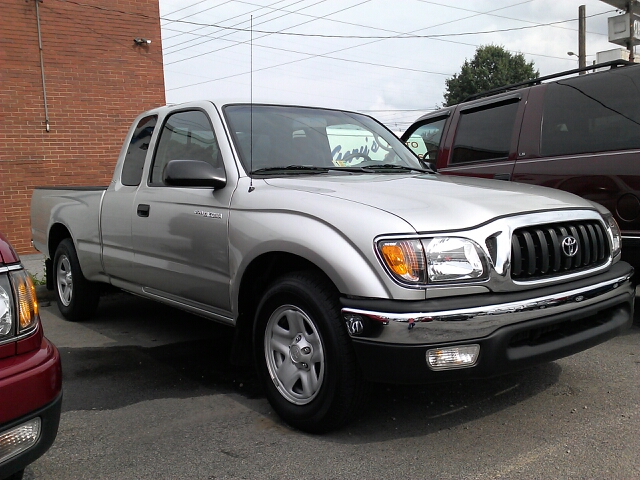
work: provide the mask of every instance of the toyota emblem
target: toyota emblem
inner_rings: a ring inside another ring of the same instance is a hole
[[[566,236],[562,241],[562,249],[564,253],[568,257],[574,257],[578,251],[578,243],[575,237],[571,236]]]

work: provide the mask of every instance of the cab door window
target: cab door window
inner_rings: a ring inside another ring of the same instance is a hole
[[[141,180],[146,156],[151,138],[156,124],[157,116],[148,116],[141,119],[135,129],[127,150],[123,165],[121,176],[121,181],[123,185],[130,186],[138,186]]]
[[[517,100],[512,102],[467,110],[461,112],[453,147],[452,164],[457,164],[482,161],[506,160],[508,157],[519,104]]]
[[[215,134],[208,118],[204,112],[199,110],[176,112],[167,118],[160,135],[151,172],[150,185],[163,185],[162,176],[165,166],[172,160],[197,160],[207,162],[217,169],[224,169]]]

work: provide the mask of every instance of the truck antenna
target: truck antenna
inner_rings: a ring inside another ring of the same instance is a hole
[[[253,64],[252,60],[253,48],[253,21],[252,23],[253,17],[251,14],[250,19],[250,185],[248,191],[249,193],[255,190],[255,188],[253,185],[253,176],[252,178],[253,170]]]

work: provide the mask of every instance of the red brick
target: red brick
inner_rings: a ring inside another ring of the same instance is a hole
[[[0,230],[6,234],[19,253],[34,253],[30,246],[29,202],[34,186],[81,185],[107,185],[129,125],[141,111],[165,104],[158,0],[84,0],[81,5],[68,2],[48,1],[39,3],[44,64],[50,125],[50,132],[46,132],[37,30],[35,0],[8,0],[3,3],[0,18]],[[149,47],[135,47],[132,41],[134,37],[144,37],[153,40]],[[106,10],[118,10],[145,15],[139,17]]]

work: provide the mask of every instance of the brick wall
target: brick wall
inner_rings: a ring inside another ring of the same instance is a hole
[[[36,253],[30,246],[29,202],[34,186],[89,185],[105,185],[109,183],[122,141],[132,120],[144,110],[164,104],[165,100],[158,0],[45,0],[39,3],[40,20],[50,131],[46,133],[43,90],[37,30],[36,0],[3,0],[0,18],[0,231],[4,232],[19,253]],[[133,40],[138,36],[153,41],[149,46],[136,46]]]

